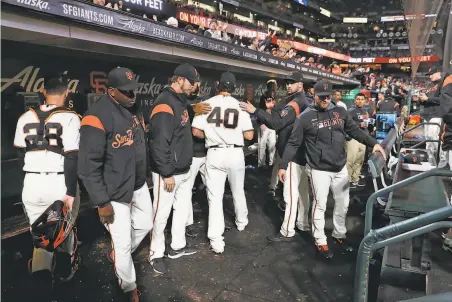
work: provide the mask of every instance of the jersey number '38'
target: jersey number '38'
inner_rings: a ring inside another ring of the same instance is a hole
[[[225,128],[231,129],[235,129],[236,128],[238,124],[239,112],[237,109],[229,108],[224,111],[223,119],[221,119],[222,114],[221,109],[220,107],[214,107],[213,109],[207,118],[207,122],[210,124],[212,123],[216,125],[216,127],[220,127],[222,123],[223,124]]]

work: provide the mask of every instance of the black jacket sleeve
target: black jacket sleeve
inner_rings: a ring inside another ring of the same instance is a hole
[[[68,195],[74,197],[76,196],[77,178],[78,178],[77,173],[77,171],[78,151],[74,151],[66,153],[65,152],[64,166],[64,170],[65,182],[67,190],[66,195]]]
[[[92,203],[96,206],[100,206],[110,201],[110,197],[107,192],[107,188],[104,181],[103,174],[104,158],[106,150],[108,127],[105,127],[98,117],[94,115],[87,115],[82,120],[80,132],[80,143],[78,155],[78,174],[91,198]]]
[[[362,130],[355,121],[351,118],[350,114],[346,114],[345,117],[344,129],[347,134],[352,138],[363,144],[364,144],[370,147],[374,147],[374,145],[378,143],[377,142],[374,138]]]
[[[171,153],[170,146],[173,135],[174,127],[174,116],[172,110],[161,110],[158,108],[168,108],[169,106],[164,104],[160,104],[153,109],[150,120],[149,143],[150,156],[151,156],[158,172],[164,179],[172,176],[174,172],[174,168],[171,162]],[[167,106],[165,107],[158,107],[160,106]]]
[[[261,109],[256,109],[255,113],[260,122],[264,124],[269,128],[274,130],[277,132],[281,130],[287,126],[293,123],[297,116],[295,109],[291,106],[286,106],[282,111],[276,110],[271,110],[271,114]]]
[[[441,115],[444,119],[445,123],[448,123],[450,127],[452,120],[451,118],[452,114],[452,74],[448,76],[444,80],[443,84],[440,97],[440,103]]]
[[[428,96],[428,100],[426,101],[430,104],[435,105],[440,105],[440,97],[438,96],[439,97],[435,96]]]
[[[281,158],[279,168],[286,170],[289,163],[295,156],[299,147],[300,147],[303,141],[304,132],[303,119],[298,117],[295,122],[292,132],[285,148],[283,156]]]
[[[189,105],[187,107],[188,116],[189,116],[190,123],[192,123],[194,118],[195,114],[193,106]]]

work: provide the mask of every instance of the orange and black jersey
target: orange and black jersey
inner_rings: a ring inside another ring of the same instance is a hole
[[[171,87],[166,87],[160,94],[155,101],[150,116],[150,129],[148,133],[151,162],[151,170],[165,178],[188,172],[192,163],[193,151],[193,141],[189,116],[187,109],[187,105],[186,96],[177,94]]]
[[[146,178],[146,169],[137,169],[137,167],[147,167],[146,145],[142,118],[138,118],[135,114],[118,103],[108,95],[102,95],[93,105],[85,115],[81,123],[78,168],[78,174],[89,194],[94,206],[100,206],[111,201],[130,203],[135,189],[143,185]]]
[[[271,111],[271,114],[261,109],[256,109],[255,114],[261,123],[265,124],[269,128],[275,130],[278,135],[277,151],[281,157],[284,153],[285,148],[291,134],[294,122],[299,114],[309,107],[309,104],[305,97],[304,93],[299,92],[289,96],[277,103]],[[306,161],[303,148],[302,146],[292,161],[301,165],[305,165]]]

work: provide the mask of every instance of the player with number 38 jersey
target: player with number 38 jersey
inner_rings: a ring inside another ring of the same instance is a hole
[[[213,253],[223,253],[225,244],[223,234],[225,226],[224,222],[223,203],[224,186],[227,177],[233,195],[237,229],[242,232],[248,223],[248,213],[244,189],[245,165],[243,148],[245,139],[252,140],[254,133],[253,128],[249,114],[240,110],[239,101],[232,97],[231,93],[235,90],[235,77],[230,71],[221,75],[218,87],[218,95],[205,101],[212,109],[210,113],[196,116],[193,121],[192,128],[193,135],[200,138],[205,138],[208,149],[206,163],[206,182],[209,207],[208,235]]]

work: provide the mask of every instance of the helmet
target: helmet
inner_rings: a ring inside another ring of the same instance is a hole
[[[428,162],[428,155],[426,151],[416,150],[415,150],[403,156],[404,158],[404,163],[412,164],[416,164],[421,165],[422,162]]]
[[[33,242],[36,248],[41,248],[51,252],[55,251],[61,243],[63,243],[66,238],[70,233],[73,227],[73,221],[71,213],[61,200],[57,200],[45,210],[31,226],[31,233],[33,238]]]

